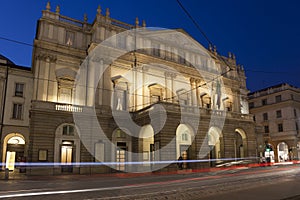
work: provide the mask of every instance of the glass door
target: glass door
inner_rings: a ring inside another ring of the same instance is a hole
[[[62,146],[61,149],[61,158],[62,168],[62,172],[71,172],[73,171],[72,164],[73,150],[72,146]]]

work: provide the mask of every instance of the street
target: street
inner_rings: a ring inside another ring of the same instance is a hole
[[[171,174],[144,174],[96,175],[74,175],[41,177],[30,177],[24,180],[0,180],[0,198],[3,199],[106,199],[221,199],[262,199],[266,200],[271,199],[300,199],[300,169],[299,165],[291,165],[287,166],[274,166],[250,168],[243,167],[239,168],[231,168],[208,172],[203,172]]]

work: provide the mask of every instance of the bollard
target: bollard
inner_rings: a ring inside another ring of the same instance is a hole
[[[9,169],[7,168],[5,168],[5,180],[8,180],[9,178]]]

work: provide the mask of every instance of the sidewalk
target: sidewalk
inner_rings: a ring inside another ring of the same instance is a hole
[[[179,170],[167,172],[156,172],[136,173],[125,173],[119,172],[121,173],[110,173],[104,174],[106,173],[100,174],[69,174],[49,175],[26,175],[26,173],[19,173],[19,171],[10,171],[8,180],[54,180],[52,179],[61,180],[75,180],[84,178],[85,179],[99,177],[104,177],[109,178],[107,177],[122,178],[133,178],[137,177],[154,176],[167,175],[184,174],[188,174],[195,173],[197,172],[190,170],[192,169],[188,169],[186,170]],[[0,181],[5,181],[5,171],[0,171]]]

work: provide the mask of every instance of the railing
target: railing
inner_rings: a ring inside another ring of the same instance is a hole
[[[135,28],[135,26],[125,23],[115,19],[110,18],[111,22],[112,25],[116,26],[129,30]]]
[[[59,111],[74,112],[81,112],[83,111],[82,107],[72,105],[68,104],[56,104],[55,106],[55,110]]]
[[[53,102],[43,101],[32,101],[31,107],[32,109],[45,110],[57,111],[74,112],[83,112],[83,106],[82,106],[67,104]]]
[[[244,120],[253,121],[253,115],[249,114],[244,114],[235,112],[220,110],[216,110],[194,106],[178,105],[180,104],[165,102],[159,102],[157,103],[164,107],[166,111],[177,112],[194,114],[207,115],[212,115],[222,117],[238,119]],[[151,105],[147,106],[140,110],[134,112],[135,115],[141,115],[146,113],[150,111],[155,103]]]
[[[83,27],[84,23],[78,20],[73,19],[65,16],[60,15],[59,18],[60,21],[75,25],[81,27]]]

